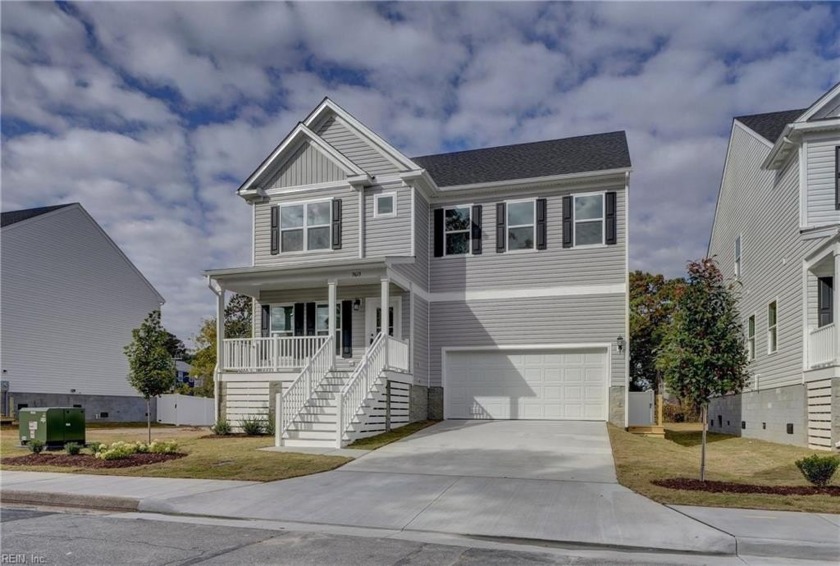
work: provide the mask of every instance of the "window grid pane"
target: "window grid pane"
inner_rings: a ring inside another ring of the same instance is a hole
[[[603,244],[603,220],[597,220],[595,221],[576,222],[575,229],[575,246],[586,245],[592,245]]]
[[[377,196],[376,201],[376,215],[385,215],[392,214],[394,210],[393,203],[393,195],[387,196]]]
[[[575,196],[575,220],[592,220],[603,219],[603,195],[592,195],[588,196]]]
[[[469,253],[470,247],[471,209],[467,206],[458,206],[444,209],[444,215],[445,219],[444,226],[445,248],[445,255],[464,255]]]

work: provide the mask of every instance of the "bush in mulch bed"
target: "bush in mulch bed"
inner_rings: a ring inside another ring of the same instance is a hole
[[[70,454],[31,454],[22,456],[6,458],[2,460],[3,465],[18,466],[53,466],[102,469],[107,468],[122,468],[140,466],[165,462],[187,456],[183,453],[170,453],[166,454],[154,453],[141,453],[133,454],[123,458],[112,460],[104,460],[91,455],[71,455]]]
[[[821,495],[840,496],[840,486],[813,487],[809,486],[779,486],[744,484],[718,481],[701,481],[696,479],[680,478],[663,479],[650,482],[655,485],[671,489],[711,492],[718,493],[730,493],[784,495]]]

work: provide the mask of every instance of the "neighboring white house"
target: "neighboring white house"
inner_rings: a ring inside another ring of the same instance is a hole
[[[736,282],[752,377],[746,392],[714,400],[710,409],[710,426],[715,430],[774,441],[827,449],[840,443],[840,334],[837,330],[840,314],[837,286],[840,279],[840,88],[838,84],[808,108],[734,118],[708,254],[717,257],[726,280]]]
[[[1,213],[3,226],[0,230],[2,318],[0,322],[0,361],[3,381],[8,383],[8,410],[14,412],[21,407],[83,406],[88,420],[119,421],[145,421],[146,405],[127,381],[128,365],[123,349],[131,340],[131,330],[139,326],[148,313],[161,307],[164,299],[79,203]]]
[[[207,271],[222,313],[226,291],[254,297],[254,339],[224,339],[222,326],[216,386],[219,416],[236,424],[243,418],[272,411],[277,393],[282,394],[280,435],[289,444],[342,444],[381,430],[389,417],[393,425],[426,418],[471,419],[557,419],[609,421],[626,426],[627,336],[627,196],[631,160],[623,131],[413,158],[407,157],[327,98],[281,142],[240,187],[237,194],[253,208],[252,266]],[[391,388],[390,406],[385,405],[385,388]]]

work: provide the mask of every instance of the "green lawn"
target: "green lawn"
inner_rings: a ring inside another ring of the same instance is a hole
[[[649,438],[631,434],[622,429],[609,425],[609,433],[619,481],[622,485],[662,503],[675,504],[840,513],[840,498],[823,495],[801,496],[713,493],[669,489],[651,484],[652,480],[678,477],[699,478],[700,438],[699,424],[666,424],[666,439]],[[794,461],[815,452],[808,449],[745,438],[709,433],[707,439],[706,479],[710,480],[769,485],[809,485],[794,464]],[[838,485],[840,477],[835,476],[833,485]]]

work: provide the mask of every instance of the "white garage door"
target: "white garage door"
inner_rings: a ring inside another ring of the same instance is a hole
[[[607,420],[607,359],[606,350],[593,349],[581,350],[501,351],[497,350],[467,351],[450,351],[445,353],[444,383],[445,417],[452,419],[490,419]]]

